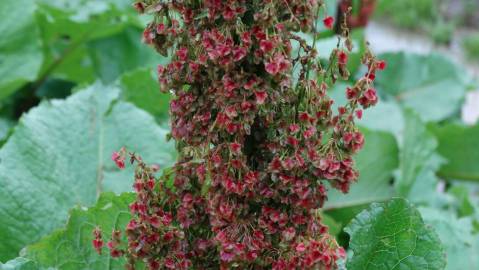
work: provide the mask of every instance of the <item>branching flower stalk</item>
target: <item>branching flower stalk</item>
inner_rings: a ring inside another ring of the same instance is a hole
[[[138,198],[129,206],[133,217],[125,229],[127,243],[121,243],[121,232],[115,231],[107,244],[113,257],[123,256],[127,258],[127,269],[137,269],[142,262],[150,269],[336,269],[338,258],[345,258],[345,253],[321,222],[318,212],[327,198],[327,190],[334,187],[345,193],[358,177],[352,157],[364,145],[364,137],[355,125],[355,119],[362,117],[362,110],[376,104],[378,99],[372,86],[376,71],[385,68],[385,63],[378,60],[368,51],[361,60],[368,72],[346,91],[348,103],[336,112],[332,110],[333,101],[328,95],[328,90],[338,79],[349,80],[348,57],[352,49],[348,30],[344,29],[338,44],[326,64],[321,64],[316,49],[296,33],[300,32],[317,34],[316,21],[322,22],[328,29],[333,27],[334,19],[326,15],[323,1],[307,0],[232,0],[228,1],[212,0],[145,0],[134,4],[138,11],[154,15],[154,20],[145,28],[143,40],[163,55],[172,55],[172,62],[166,66],[157,66],[161,90],[171,92],[175,98],[170,102],[171,136],[176,142],[179,158],[173,169],[159,178],[155,178],[158,167],[146,165],[140,157],[123,149],[111,157],[121,169],[127,159],[137,164],[134,186]],[[93,245],[100,252],[103,244],[99,230],[95,228]]]

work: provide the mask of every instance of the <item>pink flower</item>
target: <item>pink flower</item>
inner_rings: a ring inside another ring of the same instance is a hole
[[[190,69],[192,73],[197,73],[199,70],[200,65],[198,63],[194,62],[190,62],[189,65],[189,69]]]
[[[309,114],[305,112],[300,112],[299,115],[299,120],[305,122],[309,121],[311,118]]]
[[[228,21],[233,19],[235,16],[235,11],[228,6],[226,6],[223,12],[223,15],[224,19]]]
[[[300,129],[299,125],[297,124],[291,124],[289,127],[289,131],[293,134],[297,133]]]
[[[251,36],[250,32],[243,32],[241,35],[241,40],[245,46],[249,47],[251,44]]]
[[[293,136],[289,136],[288,138],[287,136],[287,143],[293,147],[296,148],[298,147],[299,143],[298,139],[294,138]]]
[[[131,219],[129,223],[127,225],[126,230],[128,231],[132,231],[136,229],[138,225],[137,221],[135,219]]]
[[[272,75],[276,75],[279,72],[280,68],[279,64],[275,62],[269,62],[265,64],[265,69],[268,73]]]
[[[297,252],[301,252],[300,253],[305,251],[306,249],[306,245],[305,247],[304,243],[299,243],[296,247],[295,249]]]
[[[343,136],[343,140],[345,144],[350,144],[353,138],[353,134],[349,132],[345,133]]]
[[[115,162],[117,167],[118,165],[118,168],[123,169],[125,168],[125,161],[123,160],[118,160],[116,161]]]
[[[348,60],[348,54],[342,50],[341,50],[337,52],[338,59],[338,63],[342,65],[346,65]]]
[[[225,262],[231,262],[235,256],[232,252],[229,252],[222,250],[220,252],[220,259]]]
[[[357,92],[354,89],[354,88],[347,87],[346,92],[346,96],[348,99],[352,99],[356,97],[357,96]]]
[[[230,143],[230,151],[235,154],[240,154],[241,150],[241,144],[234,142],[235,143]]]
[[[164,266],[169,269],[175,269],[176,267],[173,259],[171,258],[166,258],[164,261]]]
[[[363,114],[363,111],[360,109],[359,109],[355,111],[356,117],[359,119],[361,119]]]
[[[155,37],[155,33],[153,32],[148,28],[146,28],[143,33],[143,39],[142,39],[144,43],[148,44],[152,44]]]
[[[296,233],[296,229],[295,231],[294,227],[290,227],[286,229],[282,232],[282,235],[283,239],[287,241],[290,241],[295,237]]]
[[[104,243],[103,240],[99,239],[93,239],[92,242],[93,246],[98,253],[101,254],[101,248],[102,248]]]
[[[265,53],[267,53],[271,51],[272,49],[273,51],[274,46],[273,42],[269,40],[261,40],[260,45],[260,49]]]
[[[144,3],[140,2],[138,2],[133,5],[136,10],[141,14],[143,14],[145,10],[145,8]]]
[[[257,92],[253,92],[255,93],[256,101],[257,104],[260,105],[264,104],[266,99],[268,96],[268,94],[264,91],[255,91]]]
[[[380,62],[379,60],[376,64],[376,66],[379,70],[383,70],[386,69],[387,65],[386,61],[382,60]]]
[[[239,61],[244,58],[247,54],[247,52],[245,48],[243,47],[238,47],[234,49],[233,50],[233,57],[234,61]]]
[[[367,90],[366,90],[364,94],[364,98],[365,97],[371,102],[375,102],[377,101],[376,90],[371,88]]]
[[[114,161],[118,168],[123,169],[125,168],[125,161],[124,163],[125,158],[118,153],[113,151],[111,159]]]
[[[229,76],[225,75],[222,80],[223,82],[224,87],[226,91],[230,92],[237,88],[238,86]]]
[[[157,25],[156,28],[156,32],[159,34],[164,34],[165,32],[165,28],[166,30],[165,24],[161,23]]]
[[[181,47],[177,52],[176,50],[176,55],[180,61],[185,62],[187,57],[188,57],[188,49],[185,47]]]
[[[225,114],[231,119],[232,119],[238,116],[238,114],[234,105],[230,105],[228,106],[227,106],[225,110]]]
[[[324,19],[323,20],[324,26],[329,29],[332,29],[333,27],[334,22],[334,18],[332,16],[328,16]]]

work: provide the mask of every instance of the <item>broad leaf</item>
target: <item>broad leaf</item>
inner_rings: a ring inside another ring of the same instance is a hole
[[[381,100],[377,105],[364,111],[362,119],[358,121],[358,124],[369,129],[374,130],[389,132],[395,135],[397,140],[401,142],[402,140],[401,136],[404,129],[405,122],[404,120],[403,111],[400,106],[396,101],[389,101]]]
[[[430,129],[436,136],[439,142],[438,152],[448,161],[440,168],[439,175],[442,177],[451,179],[479,181],[479,124],[469,127],[458,124],[447,124],[443,126],[435,125],[431,125]]]
[[[12,121],[7,118],[0,117],[0,145],[1,145],[3,140],[5,140],[11,127],[14,125],[13,121]]]
[[[0,5],[0,31],[1,35],[0,44],[0,99],[5,98],[27,82],[35,79],[40,69],[43,58],[40,41],[39,30],[35,22],[35,14],[36,6],[33,0],[18,0],[14,1],[3,1]]]
[[[95,63],[91,60],[90,53],[90,49],[86,44],[90,41],[111,36],[124,31],[125,27],[132,25],[140,26],[136,14],[128,1],[63,0],[55,1],[41,0],[37,0],[39,4],[37,20],[42,33],[42,38],[45,60],[42,66],[41,75],[41,81],[48,76],[53,76],[60,79],[69,80],[79,83],[88,83],[95,80]],[[113,68],[115,63],[110,63]],[[114,61],[115,57],[110,60]]]
[[[438,236],[433,229],[425,225],[418,210],[404,199],[393,199],[385,203],[373,203],[370,207],[359,214],[344,230],[351,236],[350,247],[354,254],[347,264],[347,269],[362,270],[385,270],[398,269],[421,270],[425,269],[434,270],[440,270],[445,268],[446,262],[444,251]]]
[[[476,210],[474,206],[475,202],[471,201],[471,194],[469,193],[473,193],[475,189],[471,190],[469,186],[463,185],[453,185],[448,191],[448,193],[452,195],[454,197],[455,201],[453,205],[454,205],[457,211],[458,216],[460,217],[471,216],[475,214]]]
[[[26,259],[22,257],[18,257],[5,263],[5,264],[0,263],[0,270],[38,270],[38,269],[32,261],[28,259]]]
[[[468,269],[479,269],[479,257],[476,255],[479,254],[479,235],[474,235],[472,232],[473,230],[470,218],[466,218],[458,219],[456,216],[449,212],[431,208],[420,208],[419,210],[426,223],[431,225],[437,232],[445,248],[447,255],[447,270]]]
[[[128,101],[145,110],[157,117],[161,119],[164,119],[168,117],[169,108],[170,94],[160,92],[157,80],[151,69],[144,68],[123,75],[119,80],[119,84],[122,91],[122,96],[124,100]]]
[[[106,233],[103,237],[105,244],[110,237],[109,233],[115,229],[123,230],[130,218],[130,214],[128,206],[134,199],[134,194],[130,193],[125,193],[119,196],[112,193],[103,193],[100,197],[96,205],[87,209],[81,207],[77,207],[72,210],[65,228],[58,230],[22,251],[22,256],[33,261],[37,269],[57,269],[68,270],[87,269],[91,270],[116,269],[122,269],[125,262],[124,258],[116,259],[110,258],[107,247],[103,248],[101,255],[97,254],[91,243],[93,238],[92,233],[93,229],[98,226]]]
[[[88,44],[89,50],[94,66],[97,75],[103,82],[108,83],[117,79],[122,73],[133,70],[139,67],[147,67],[152,68],[161,63],[165,64],[168,60],[157,53],[151,48],[141,42],[142,31],[137,28],[132,27],[128,27],[123,31],[113,36],[93,41]]]
[[[68,210],[76,204],[87,205],[93,204],[100,192],[106,190],[118,192],[131,190],[133,170],[132,166],[122,171],[118,170],[110,159],[112,152],[124,146],[133,151],[140,153],[146,162],[157,162],[164,167],[172,164],[174,157],[173,144],[165,142],[166,131],[157,125],[153,117],[130,104],[118,100],[121,90],[96,84],[71,96],[65,100],[55,100],[43,103],[32,110],[22,118],[12,134],[0,151],[0,221],[0,260],[4,261],[15,257],[23,246],[33,242],[65,222]]]
[[[446,58],[440,55],[434,54],[425,56],[403,53],[389,53],[378,56],[388,62],[388,68],[384,71],[378,73],[377,86],[383,96],[390,96],[398,100],[404,107],[414,109],[424,121],[438,121],[446,118],[459,111],[466,89],[465,80],[463,76],[463,71]]]
[[[403,136],[403,140],[400,152],[400,165],[398,177],[395,183],[397,190],[397,194],[403,197],[407,197],[416,181],[423,181],[418,176],[425,170],[432,168],[432,172],[438,168],[437,164],[431,164],[431,162],[437,161],[434,158],[435,150],[437,146],[437,142],[434,136],[430,133],[417,115],[417,114],[409,110],[405,110],[405,117],[406,121]]]

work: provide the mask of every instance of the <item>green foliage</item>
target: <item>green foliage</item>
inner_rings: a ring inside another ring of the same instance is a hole
[[[92,232],[95,226],[99,226],[105,231],[110,232],[116,229],[123,229],[126,225],[130,218],[130,214],[128,210],[128,205],[134,200],[134,194],[129,193],[125,193],[119,196],[112,193],[103,193],[94,207],[86,209],[81,207],[77,207],[72,210],[65,228],[58,230],[22,251],[22,256],[34,262],[36,269],[61,269],[68,270],[87,269],[92,270],[99,269],[122,269],[125,262],[124,259],[112,259],[106,247],[103,250],[101,255],[97,254],[91,244],[92,236]],[[104,238],[105,244],[110,236],[105,234]]]
[[[377,7],[377,15],[381,17],[387,18],[397,25],[404,28],[416,29],[420,26],[433,24],[438,18],[439,12],[437,2],[436,0],[404,0],[398,1],[380,0]]]
[[[439,172],[440,177],[451,179],[479,181],[479,153],[478,149],[479,141],[479,124],[470,127],[459,124],[453,124],[439,125],[430,125],[430,129],[438,139],[439,143],[438,151],[447,161],[441,168]]]
[[[463,47],[468,57],[474,60],[479,61],[479,33],[474,33],[465,37],[462,43],[462,47]]]
[[[119,100],[120,90],[112,87],[95,84],[63,101],[45,102],[32,110],[22,118],[9,139],[0,150],[0,184],[2,188],[0,192],[0,239],[0,259],[5,260],[15,257],[20,249],[26,244],[32,243],[61,225],[65,222],[68,209],[77,204],[92,205],[102,191],[112,191],[119,192],[131,190],[133,168],[121,171],[117,170],[110,159],[111,153],[123,146],[141,153],[145,161],[158,163],[163,167],[172,164],[174,159],[173,144],[165,142],[166,131],[157,125],[151,116],[130,104]]]
[[[20,0],[16,1],[3,1],[0,5],[0,32],[3,36],[0,40],[0,100],[9,95],[27,82],[34,80],[41,67],[43,56],[41,51],[41,47],[39,29],[35,22],[35,3],[31,0]],[[21,34],[28,33],[28,35]]]
[[[388,53],[379,56],[388,62],[389,68],[379,75],[377,81],[377,86],[381,94],[388,99],[396,99],[403,107],[412,109],[418,113],[422,120],[427,121],[438,121],[443,120],[458,112],[464,97],[467,87],[464,76],[464,72],[449,60],[441,55],[435,54],[426,56],[402,53]]]
[[[22,257],[18,257],[5,263],[5,264],[0,263],[0,270],[38,270],[35,266],[34,262],[31,261]]]
[[[13,121],[10,120],[6,118],[0,118],[0,145],[3,140],[7,138],[10,128],[14,125]]]
[[[171,96],[169,93],[161,93],[158,84],[156,77],[151,69],[140,69],[125,74],[119,78],[119,85],[122,90],[121,94],[123,99],[134,104],[138,107],[143,109],[156,117],[160,119],[167,119],[169,114],[169,103]]]
[[[105,84],[114,81],[123,73],[141,67],[153,67],[157,64],[168,60],[157,55],[149,48],[140,43],[143,24],[138,18],[129,0],[115,1],[74,0],[70,1],[20,0],[22,1],[8,1],[0,5],[2,41],[0,41],[0,57],[2,64],[0,68],[0,101],[16,91],[36,91],[51,78],[66,80],[76,83],[92,83],[99,77]],[[30,82],[26,88],[21,88]]]
[[[405,113],[406,119],[404,133],[404,140],[402,143],[400,158],[401,161],[399,170],[398,181],[396,181],[397,194],[407,198],[413,186],[417,181],[421,181],[424,176],[424,171],[429,169],[432,165],[432,169],[437,169],[435,165],[434,153],[437,146],[437,142],[433,135],[428,130],[415,113],[407,110]]]
[[[444,269],[446,262],[445,254],[438,236],[431,228],[425,225],[417,209],[404,199],[394,199],[385,203],[375,203],[358,215],[344,230],[351,236],[350,248],[353,250],[353,255],[348,262],[347,269],[376,270],[403,269],[419,270],[426,269],[437,270]]]
[[[446,211],[433,208],[421,208],[419,209],[426,223],[431,224],[435,229],[444,245],[447,255],[447,270],[466,269],[479,269],[479,259],[477,255],[479,251],[479,235],[473,233],[472,221],[471,218],[457,218],[453,213]]]
[[[441,9],[441,5],[448,4],[452,1],[430,0],[403,0],[399,1],[379,0],[376,13],[376,17],[389,22],[398,27],[416,31],[418,30],[428,35],[437,43],[449,43],[451,40],[457,24],[461,18],[448,18]]]
[[[169,60],[158,55],[153,49],[149,49],[146,45],[141,43],[141,30],[134,27],[128,27],[123,31],[115,35],[105,38],[95,40],[88,43],[88,50],[90,54],[95,73],[104,83],[109,83],[114,81],[122,74],[140,67],[155,67],[159,64],[166,64]]]

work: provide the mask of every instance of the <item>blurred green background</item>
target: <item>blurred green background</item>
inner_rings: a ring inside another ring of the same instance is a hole
[[[158,162],[164,169],[172,165],[176,155],[173,143],[167,140],[169,95],[160,93],[156,82],[155,67],[169,61],[141,42],[142,29],[151,18],[147,15],[139,16],[131,6],[131,0],[2,0],[0,4],[0,182],[0,259],[0,269],[19,269],[12,266],[24,265],[26,257],[46,267],[57,267],[61,269],[103,269],[107,256],[97,256],[89,246],[90,232],[96,222],[106,227],[124,226],[126,219],[119,214],[131,198],[126,195],[119,197],[104,192],[123,192],[131,190],[133,170],[118,171],[110,161],[110,153],[124,146],[142,154],[147,162]],[[418,208],[426,223],[434,227],[442,240],[448,256],[448,269],[479,269],[479,110],[479,2],[475,0],[377,0],[375,13],[371,16],[367,27],[352,30],[355,48],[349,64],[354,77],[362,76],[365,71],[359,67],[359,57],[365,48],[365,40],[369,41],[373,51],[388,62],[388,70],[378,75],[376,85],[381,101],[377,106],[367,111],[359,124],[366,135],[366,146],[356,159],[361,176],[347,196],[332,191],[322,215],[341,244],[348,247],[348,236],[342,229],[358,213],[370,204],[396,197],[408,198]],[[338,42],[332,33],[325,33],[316,45],[320,55],[327,56]],[[335,107],[345,101],[344,88],[353,81],[344,81],[329,92],[337,100]],[[336,11],[337,0],[327,0],[331,14]],[[83,207],[93,206],[101,198],[97,206],[86,212]],[[115,222],[104,219],[111,216],[118,217]],[[354,0],[355,7],[361,7],[361,1]],[[73,221],[65,225],[70,212]]]

